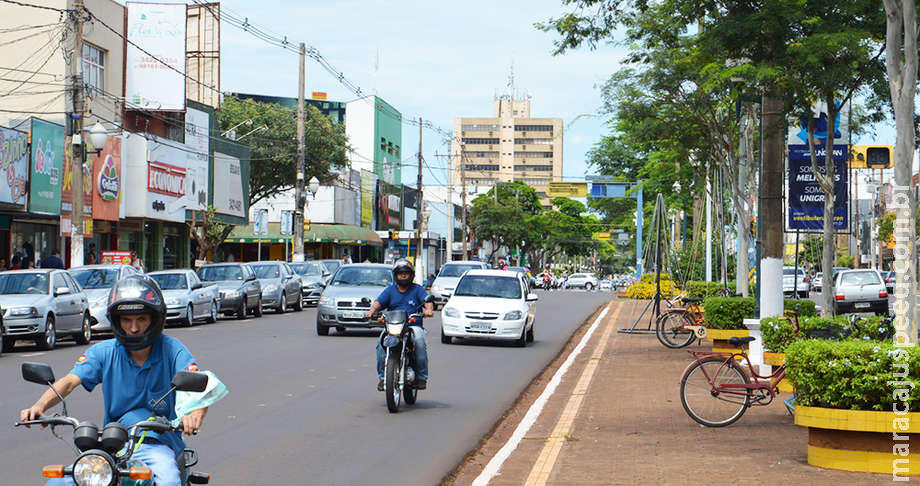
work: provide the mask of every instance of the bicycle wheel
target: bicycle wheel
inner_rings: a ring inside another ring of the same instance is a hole
[[[717,390],[728,384],[749,384],[749,378],[732,359],[727,362],[721,357],[711,357],[702,359],[689,369],[681,379],[680,396],[682,405],[689,416],[699,423],[711,427],[720,427],[730,425],[739,419],[750,405],[750,396],[746,393],[742,395]]]
[[[691,344],[695,339],[695,334],[686,326],[693,325],[693,321],[685,311],[672,311],[661,315],[656,322],[656,334],[660,342],[668,348],[680,348]]]

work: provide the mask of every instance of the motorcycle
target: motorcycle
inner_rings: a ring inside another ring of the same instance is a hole
[[[385,324],[385,332],[381,342],[385,350],[385,366],[384,389],[386,396],[387,407],[390,413],[398,413],[401,399],[409,405],[416,403],[418,391],[415,387],[415,357],[413,340],[411,334],[410,324],[423,316],[420,312],[410,314],[403,310],[384,311],[377,320]],[[434,297],[429,295],[421,305],[434,301]]]
[[[69,426],[73,428],[73,443],[77,458],[71,465],[50,465],[42,467],[42,475],[47,478],[72,478],[74,483],[80,486],[153,486],[152,470],[136,459],[132,459],[133,452],[147,430],[159,433],[181,432],[182,427],[178,420],[172,423],[164,417],[156,417],[137,423],[129,429],[119,422],[111,422],[100,430],[95,424],[69,416],[66,402],[53,386],[55,379],[51,368],[48,364],[26,362],[21,367],[23,379],[29,382],[50,386],[62,403],[63,415],[56,414],[29,421],[16,422],[15,426],[29,426],[33,425],[50,426],[53,435],[62,440],[66,440],[55,432],[55,426]],[[153,410],[171,394],[177,391],[190,392],[203,392],[208,386],[209,376],[202,373],[179,371],[171,381],[172,388],[154,403]],[[197,455],[193,449],[186,449],[179,464],[183,485],[196,484],[209,484],[210,475],[190,470],[198,463]]]

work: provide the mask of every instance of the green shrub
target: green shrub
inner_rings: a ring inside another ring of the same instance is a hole
[[[895,347],[892,343],[860,340],[832,341],[823,340],[802,340],[786,347],[786,374],[795,386],[797,403],[806,406],[841,409],[891,411],[893,406],[895,389],[909,389],[907,407],[913,410],[920,406],[920,347]],[[895,377],[893,373],[903,374],[902,366],[895,367],[895,363],[905,363],[909,364],[905,377]],[[890,385],[889,381],[911,381],[913,386]],[[899,398],[897,407],[904,408],[904,402]]]
[[[711,297],[704,300],[704,319],[708,327],[714,329],[744,329],[743,322],[743,318],[754,318],[755,299],[750,297],[748,298],[734,297]]]
[[[686,293],[687,297],[696,298],[701,298],[718,297],[720,292],[722,289],[722,282],[689,281],[686,286]],[[729,289],[733,294],[735,291],[735,282],[732,281],[728,285]]]
[[[813,316],[817,315],[815,302],[807,299],[784,299],[784,310],[791,310],[799,313],[800,317]]]
[[[800,339],[804,339],[817,332],[829,331],[829,335],[840,336],[845,336],[852,339],[879,341],[890,339],[891,333],[890,324],[887,329],[882,324],[882,318],[877,316],[868,317],[864,320],[860,320],[852,324],[848,322],[847,316],[836,316],[831,318],[816,316],[799,318],[799,337],[793,332],[791,322],[773,317],[762,320],[761,326],[764,348],[772,352],[783,353],[789,345]]]

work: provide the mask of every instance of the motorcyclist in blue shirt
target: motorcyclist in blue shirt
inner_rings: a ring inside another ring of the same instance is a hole
[[[171,388],[171,380],[178,371],[199,371],[194,357],[178,339],[162,334],[165,321],[166,308],[161,290],[154,280],[144,275],[133,275],[116,282],[109,295],[108,317],[115,338],[97,343],[90,347],[80,356],[71,372],[56,382],[54,386],[62,396],[66,396],[80,384],[90,393],[101,382],[104,396],[104,423],[118,421],[128,428],[153,416],[163,416],[171,420],[176,418],[174,393],[166,399],[154,410],[150,409],[154,402]],[[157,486],[180,486],[180,474],[177,459],[185,447],[181,434],[172,432],[159,434],[149,430],[132,457],[140,460],[152,470],[154,482]],[[60,401],[52,390],[47,390],[32,407],[21,411],[20,417],[22,421],[38,419],[51,407]],[[203,407],[181,418],[182,430],[187,434],[198,434],[208,409]],[[51,479],[47,484],[72,485],[72,478]]]
[[[377,312],[381,310],[403,310],[410,314],[417,312],[424,304],[424,317],[433,317],[433,303],[424,301],[428,295],[422,286],[413,283],[414,271],[412,264],[408,260],[400,259],[394,263],[393,270],[394,284],[386,288],[371,305],[370,309],[364,316],[369,319]],[[428,371],[427,349],[424,336],[423,319],[417,319],[415,323],[410,323],[415,354],[416,375],[415,388],[422,390],[427,389]],[[377,387],[378,391],[384,391],[384,370],[385,352],[382,345],[385,330],[378,340],[376,348],[376,367],[379,381]]]

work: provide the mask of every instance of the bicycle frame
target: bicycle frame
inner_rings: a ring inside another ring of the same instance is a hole
[[[725,353],[706,351],[687,351],[695,358],[684,371],[682,376],[689,372],[689,369],[707,358],[718,357],[722,359],[722,364],[719,368],[720,372],[730,361],[742,356],[747,366],[748,378],[754,378],[754,383],[742,384],[724,384],[716,386],[713,379],[703,367],[700,368],[715,392],[741,396],[750,396],[754,390],[766,390],[770,393],[771,401],[778,395],[777,386],[785,377],[785,365],[779,366],[770,375],[761,375],[755,371],[746,353]],[[769,385],[759,381],[770,379]],[[743,392],[737,390],[744,390]]]

